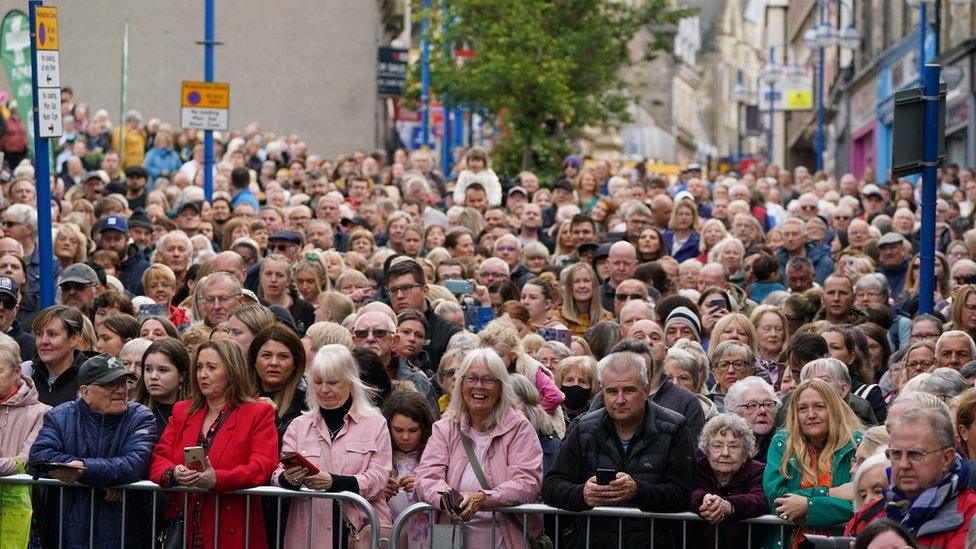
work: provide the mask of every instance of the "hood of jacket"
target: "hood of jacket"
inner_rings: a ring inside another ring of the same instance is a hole
[[[20,376],[21,383],[15,395],[6,401],[0,404],[0,406],[20,407],[33,405],[38,403],[38,393],[36,388],[32,379],[22,374]]]

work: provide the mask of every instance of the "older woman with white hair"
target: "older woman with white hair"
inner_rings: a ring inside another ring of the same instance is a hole
[[[520,547],[523,537],[521,521],[516,517],[491,513],[485,510],[536,501],[542,485],[542,450],[536,432],[527,418],[519,412],[519,401],[512,388],[510,377],[504,362],[493,349],[480,348],[468,352],[457,371],[449,405],[442,419],[436,422],[415,474],[414,492],[417,498],[441,510],[439,522],[449,523],[451,513],[466,524],[454,531],[464,538],[464,547]],[[529,518],[528,539],[534,539],[541,529],[541,524]],[[460,492],[460,501],[452,501],[447,495],[453,491]]]
[[[885,518],[885,508],[887,501],[884,494],[889,485],[887,470],[892,465],[884,453],[887,445],[861,463],[853,478],[853,491],[852,498],[853,508],[855,512],[845,528],[844,535],[853,537],[857,535],[871,523],[880,518]]]
[[[755,450],[751,457],[762,463],[766,463],[766,456],[775,428],[775,418],[781,402],[772,385],[757,376],[748,376],[731,386],[725,398],[725,407],[727,411],[737,414],[747,422],[755,439]]]
[[[902,390],[906,392],[922,392],[934,395],[947,404],[952,398],[973,387],[960,373],[952,368],[944,367],[935,369],[928,373],[918,374],[906,383]]]
[[[285,488],[296,489],[303,487],[318,491],[333,492],[347,491],[359,494],[368,501],[378,516],[381,527],[390,527],[392,518],[384,493],[392,463],[392,447],[386,420],[371,403],[368,389],[360,379],[358,366],[348,348],[338,344],[327,344],[319,349],[307,374],[309,385],[306,398],[309,410],[291,422],[286,431],[282,443],[282,455],[300,454],[320,470],[314,473],[302,465],[284,459],[272,476],[272,482]],[[340,517],[340,507],[325,499],[299,500],[292,502],[284,538],[284,545],[288,547],[304,546],[310,541],[313,546],[344,547],[343,524],[348,524],[350,541],[354,543],[369,539],[367,516],[355,506],[344,506]],[[310,520],[319,527],[312,529]],[[332,525],[331,530],[321,525]]]
[[[673,383],[690,391],[698,398],[706,421],[719,414],[716,404],[702,393],[708,376],[707,365],[703,366],[702,361],[690,351],[672,346],[668,351],[663,364],[663,373],[669,377]]]
[[[716,382],[708,396],[718,407],[720,411],[725,411],[725,396],[731,387],[738,381],[755,374],[755,357],[751,346],[741,342],[727,339],[711,349],[709,355],[709,360],[712,368],[712,372]]]
[[[749,424],[736,414],[722,413],[707,421],[699,439],[699,449],[705,454],[697,459],[696,483],[691,498],[691,510],[716,527],[689,529],[689,547],[716,547],[716,538],[729,541],[723,547],[749,547],[749,527],[738,523],[743,520],[760,516],[769,512],[762,485],[764,466],[750,457],[754,452],[755,440]],[[754,541],[758,542],[759,536],[753,536]]]

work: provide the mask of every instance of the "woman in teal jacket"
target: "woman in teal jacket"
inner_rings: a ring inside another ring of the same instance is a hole
[[[802,382],[795,390],[789,405],[786,427],[775,434],[768,453],[763,484],[770,510],[778,516],[794,523],[797,527],[785,531],[789,546],[794,548],[807,532],[842,536],[844,527],[853,515],[851,462],[861,438],[860,423],[854,413],[825,381],[814,378]],[[769,548],[784,549],[779,528],[767,528],[764,546]],[[823,361],[834,361],[837,359],[819,359]]]

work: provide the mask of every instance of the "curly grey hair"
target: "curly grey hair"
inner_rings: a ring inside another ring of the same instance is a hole
[[[747,421],[736,414],[729,412],[725,412],[712,417],[705,425],[699,437],[699,448],[707,454],[707,448],[710,441],[716,434],[729,433],[742,441],[743,445],[743,454],[748,460],[748,456],[752,456],[755,450],[755,437]]]
[[[749,376],[738,381],[731,386],[726,394],[724,404],[725,410],[734,411],[738,409],[744,402],[744,394],[748,391],[757,389],[765,391],[767,397],[775,403],[775,407],[771,414],[775,416],[782,403],[780,399],[771,385],[761,378],[756,376]]]

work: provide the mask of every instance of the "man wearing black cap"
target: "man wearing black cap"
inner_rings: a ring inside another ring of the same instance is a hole
[[[19,285],[9,277],[0,276],[0,330],[16,341],[20,347],[22,361],[30,361],[35,351],[35,338],[32,333],[24,332],[16,318],[19,311],[20,298]]]
[[[100,282],[96,272],[89,265],[82,263],[75,263],[64,270],[57,283],[61,294],[61,303],[68,306],[79,309],[87,314],[99,294]]]
[[[192,237],[198,233],[201,223],[202,203],[199,201],[187,201],[178,206],[176,212],[176,223],[178,228],[185,233],[188,237]]]
[[[910,245],[900,233],[892,231],[883,235],[878,241],[880,272],[884,274],[890,287],[890,294],[897,304],[902,293],[911,258],[909,254]]]
[[[141,547],[149,545],[148,518],[144,501],[134,501],[129,493],[127,505],[122,504],[120,492],[111,488],[145,479],[153,449],[158,437],[153,413],[142,405],[128,401],[128,392],[137,380],[115,357],[103,354],[87,359],[78,371],[79,397],[58,406],[46,414],[44,424],[30,450],[29,463],[47,465],[31,467],[31,473],[104,489],[104,496],[92,497],[90,490],[65,490],[60,498],[49,498],[44,516],[54,524],[87,524],[97,516],[97,528],[44,528],[41,532],[43,546],[87,546],[91,535],[95,547],[121,546]]]
[[[131,166],[125,170],[126,177],[125,182],[126,191],[125,196],[128,201],[130,209],[145,208],[147,195],[146,190],[148,179],[148,173],[142,166]]]
[[[152,237],[154,229],[153,223],[144,209],[136,208],[128,220],[129,236],[131,237],[132,245],[139,253],[143,257],[148,261],[154,248],[152,245]]]
[[[118,276],[124,287],[134,295],[143,295],[143,288],[141,278],[144,271],[149,268],[150,264],[136,245],[128,243],[129,237],[129,229],[126,217],[114,215],[103,218],[99,223],[99,248],[116,252],[121,260],[120,270]]]

